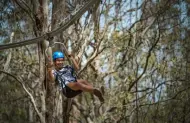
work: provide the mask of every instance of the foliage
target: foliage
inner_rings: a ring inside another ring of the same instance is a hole
[[[70,121],[88,123],[92,122],[119,123],[151,123],[155,122],[160,123],[190,123],[189,104],[190,89],[189,78],[190,58],[189,53],[190,49],[189,36],[189,1],[171,1],[167,0],[153,1],[142,1],[138,0],[134,1],[130,0],[125,1],[119,0],[113,1],[102,1],[97,10],[93,8],[89,10],[76,22],[65,31],[54,37],[54,40],[64,43],[74,52],[76,56],[82,57],[80,77],[87,80],[95,86],[101,88],[104,93],[105,103],[101,107],[96,97],[85,93],[75,98],[72,107]],[[50,13],[47,21],[42,17],[40,12],[36,11],[39,6],[31,1],[24,1],[17,2],[3,0],[0,6],[1,11],[0,30],[0,44],[5,44],[10,43],[10,34],[14,32],[13,42],[17,42],[39,36],[48,31],[56,29],[66,16],[71,14],[71,11],[86,1],[63,1],[60,3],[57,1],[48,1],[48,5]],[[5,71],[17,77],[26,87],[33,96],[38,108],[42,113],[44,106],[48,112],[52,112],[53,108],[48,107],[48,102],[55,103],[55,107],[61,106],[56,103],[56,101],[64,104],[64,98],[57,98],[58,92],[53,92],[55,95],[45,101],[45,106],[43,105],[42,95],[49,95],[46,73],[42,74],[45,67],[45,55],[41,44],[26,46],[0,51],[0,70]],[[1,91],[0,96],[0,122],[37,122],[40,120],[37,113],[31,105],[30,98],[21,85],[12,77],[0,72],[0,87]],[[66,107],[60,107],[53,112],[56,117],[57,122],[62,122]],[[44,27],[46,21],[49,23]],[[58,48],[58,45],[53,48]]]

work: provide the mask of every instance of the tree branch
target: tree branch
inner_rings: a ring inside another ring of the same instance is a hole
[[[138,82],[145,73],[147,69],[150,56],[151,56],[151,53],[154,48],[154,46],[155,48],[158,42],[159,42],[160,36],[160,32],[158,32],[158,37],[156,41],[150,49],[149,48],[148,54],[146,58],[146,63],[143,71],[139,77],[137,77],[137,79],[130,84],[129,87],[128,91],[130,91],[134,85]],[[158,31],[159,31],[159,30],[158,29]]]
[[[89,64],[102,52],[103,52],[103,50],[107,47],[102,48],[98,53],[97,48],[95,51],[92,56],[88,59],[87,64],[77,73],[79,74],[86,69]]]
[[[4,65],[4,71],[8,71],[9,66],[12,56],[12,52],[10,48],[10,52],[8,54],[6,61]],[[12,43],[14,35],[14,32],[12,32],[10,38],[10,43]],[[3,76],[4,75],[0,75],[0,82],[2,80]]]
[[[24,90],[28,95],[30,99],[30,100],[32,103],[36,112],[40,119],[42,123],[46,123],[45,122],[43,119],[44,119],[42,113],[41,114],[36,105],[36,101],[35,101],[33,96],[32,95],[27,89],[21,80],[20,80],[15,76],[7,72],[0,70],[0,73],[3,73],[7,75],[12,77],[13,78],[18,82],[19,82],[19,83],[22,87]]]

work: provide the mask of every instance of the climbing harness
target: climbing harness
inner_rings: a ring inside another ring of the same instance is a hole
[[[56,72],[56,79],[55,80],[61,84],[61,86],[60,84],[63,94],[68,98],[72,98],[78,95],[79,94],[83,92],[80,90],[76,91],[69,88],[65,83],[65,79],[62,78],[62,76],[64,73],[65,72],[57,71]]]

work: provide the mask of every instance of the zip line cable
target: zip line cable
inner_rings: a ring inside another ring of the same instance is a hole
[[[66,23],[55,30],[52,31],[44,34],[44,35],[31,39],[26,40],[14,43],[7,44],[1,45],[0,46],[0,50],[2,50],[12,48],[19,47],[23,46],[37,43],[41,42],[45,39],[47,39],[47,40],[60,33],[61,32],[62,32],[68,28],[70,26],[78,19],[94,4],[99,4],[101,0],[90,0],[89,2],[85,4],[82,8],[77,11],[76,11],[70,15],[69,15],[68,19],[69,17],[69,21],[66,22]],[[72,15],[73,14],[75,15]]]

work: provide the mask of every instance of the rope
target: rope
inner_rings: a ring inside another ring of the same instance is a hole
[[[54,30],[43,35],[32,39],[22,41],[18,42],[12,43],[1,45],[0,46],[0,50],[2,50],[12,48],[19,47],[27,45],[34,44],[41,42],[45,39],[47,39],[47,40],[52,37],[64,31],[65,30],[77,20],[90,8],[93,4],[99,4],[100,2],[100,0],[90,0],[89,2],[85,4],[82,8],[77,11],[75,15],[69,15],[69,17],[68,17],[70,20],[66,22],[66,23],[55,30]]]

